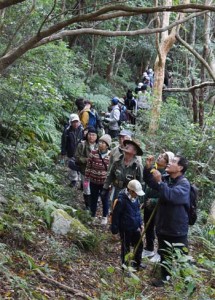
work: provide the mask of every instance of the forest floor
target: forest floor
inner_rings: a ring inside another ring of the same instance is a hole
[[[0,278],[0,299],[68,299],[126,299],[167,299],[167,296],[163,288],[153,288],[150,284],[150,280],[155,269],[153,264],[147,263],[147,268],[140,272],[132,273],[135,275],[130,278],[125,276],[121,269],[120,256],[120,243],[118,235],[114,237],[109,230],[109,225],[95,225],[89,224],[88,227],[92,230],[99,240],[98,246],[93,250],[82,249],[73,243],[70,238],[54,235],[50,230],[43,228],[38,228],[37,237],[37,243],[27,245],[23,248],[23,244],[17,245],[14,244],[14,240],[7,237],[1,237],[1,242],[7,244],[12,249],[16,249],[11,255],[13,262],[9,267],[10,271],[10,275],[2,275]],[[25,282],[28,282],[28,286],[33,290],[32,297],[25,293],[26,289]],[[12,284],[14,278],[18,278],[16,284]],[[81,199],[81,195],[79,191],[79,201]],[[101,208],[101,204],[98,213],[100,213]],[[19,278],[26,280],[22,282]]]
[[[142,262],[146,264],[146,268],[138,272],[133,272],[131,277],[125,276],[125,272],[122,272],[120,258],[120,241],[118,235],[112,235],[109,230],[109,225],[94,224],[85,220],[85,225],[94,233],[96,244],[87,250],[85,245],[77,244],[71,237],[61,236],[57,236],[50,230],[43,226],[39,226],[35,235],[36,237],[33,243],[26,244],[21,242],[17,244],[15,237],[15,232],[11,237],[7,235],[0,237],[0,245],[6,245],[10,248],[8,255],[0,256],[0,267],[5,269],[0,274],[0,299],[21,299],[19,300],[36,299],[42,300],[53,299],[65,300],[70,299],[79,300],[83,299],[94,300],[139,300],[152,299],[159,300],[174,299],[173,287],[171,283],[161,288],[156,288],[151,285],[151,280],[158,274],[159,268],[158,264],[154,264],[147,260]],[[75,191],[76,195],[73,199],[79,207],[83,209],[83,201],[81,191]],[[98,217],[101,217],[101,202],[99,202]],[[80,210],[83,214],[82,219],[88,216],[84,210]],[[193,256],[193,248],[190,246],[190,252]],[[2,256],[5,260],[2,262]],[[31,292],[29,297],[29,288]],[[210,280],[206,278],[206,282]]]

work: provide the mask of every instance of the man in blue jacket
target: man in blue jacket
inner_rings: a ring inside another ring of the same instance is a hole
[[[126,254],[130,252],[130,246],[136,247],[141,237],[142,225],[143,223],[140,211],[140,205],[139,201],[138,196],[143,196],[144,194],[141,183],[137,180],[132,180],[128,182],[127,189],[122,190],[119,194],[118,198],[115,203],[112,215],[112,219],[111,230],[113,234],[120,233],[121,245],[121,256],[122,264],[126,264],[125,258]],[[143,242],[141,241],[138,247],[134,256],[134,261],[132,265],[137,270],[142,267],[141,262],[143,246]]]
[[[148,157],[146,161],[146,166],[144,169],[144,177],[147,184],[151,187],[159,191],[159,203],[156,218],[156,232],[158,240],[158,251],[161,256],[161,263],[168,259],[168,254],[166,250],[170,247],[165,243],[167,242],[171,244],[176,243],[182,244],[186,247],[178,246],[183,250],[187,249],[188,245],[187,237],[188,231],[188,213],[190,205],[190,183],[184,176],[188,166],[188,161],[182,156],[177,155],[167,164],[166,171],[169,175],[169,177],[162,178],[161,173],[157,170],[151,170],[151,161],[152,157]],[[155,286],[162,286],[167,278],[168,275],[170,275],[164,266],[161,266],[161,280],[153,280],[152,283]]]

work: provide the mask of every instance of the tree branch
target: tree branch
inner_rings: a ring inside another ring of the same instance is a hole
[[[42,29],[42,28],[48,19],[50,15],[51,15],[54,10],[56,6],[57,0],[54,0],[54,3],[50,11],[45,18],[40,26],[38,31],[37,34],[39,36]]]
[[[178,25],[188,21],[190,19],[201,15],[205,13],[206,12],[200,12],[198,13],[194,13],[187,17],[182,20],[178,20],[167,26],[162,28],[156,28],[152,29],[146,28],[138,30],[130,31],[116,31],[102,30],[90,28],[85,28],[70,30],[64,30],[60,32],[47,37],[43,39],[33,47],[37,47],[53,41],[58,40],[66,36],[78,35],[85,34],[98,35],[111,37],[122,36],[133,36],[145,34],[149,35],[150,34],[158,33],[163,32],[172,28]]]
[[[53,284],[59,288],[64,290],[73,294],[74,296],[83,298],[84,299],[89,300],[89,297],[85,294],[83,293],[79,290],[73,288],[69,286],[63,284],[45,275],[41,270],[37,269],[35,269],[36,273],[39,274],[39,275],[43,281]]]
[[[51,26],[47,29],[41,32],[40,31],[40,35],[36,35],[32,37],[23,44],[3,56],[0,60],[0,72],[1,72],[10,65],[17,59],[29,50],[31,49],[43,39],[48,37],[66,27],[75,23],[94,21],[96,21],[96,18],[111,11],[124,11],[139,12],[140,14],[144,11],[149,11],[164,10],[175,10],[176,7],[185,8],[185,5],[166,7],[150,8],[134,7],[124,6],[120,5],[116,6],[111,5],[111,6],[104,7],[94,12],[86,14],[75,16],[70,19],[63,21]],[[130,36],[140,34],[151,34],[157,32],[157,29],[145,29],[150,31],[141,30],[133,32],[112,32],[111,34],[107,31],[103,34],[103,31],[91,31],[92,29],[86,30],[88,29],[82,29],[78,30],[69,32],[73,34],[82,34],[86,33],[95,34],[110,36],[117,36],[124,35]],[[177,21],[169,27],[159,29],[161,33],[161,31],[166,30],[186,21],[201,14],[205,13],[204,9],[203,12],[191,14],[190,16],[181,21]],[[199,7],[204,7],[200,5]],[[106,16],[109,18],[109,15]]]
[[[32,0],[32,4],[29,10],[30,11],[27,11],[21,19],[19,24],[18,25],[15,31],[12,35],[5,50],[3,55],[1,56],[3,56],[7,53],[10,48],[12,44],[13,40],[21,28],[25,23],[28,19],[29,15],[34,11],[35,7],[35,0]]]
[[[176,34],[176,39],[185,47],[202,63],[205,67],[210,75],[215,82],[215,75],[212,70],[208,64],[196,50],[192,48],[189,44],[180,37],[179,34]]]
[[[165,92],[190,92],[196,89],[200,89],[207,86],[215,86],[215,82],[203,82],[203,83],[192,86],[188,88],[166,88],[162,90]]]
[[[23,2],[27,0],[3,0],[1,1],[0,2],[0,9],[3,9],[13,5],[15,5],[22,2]]]

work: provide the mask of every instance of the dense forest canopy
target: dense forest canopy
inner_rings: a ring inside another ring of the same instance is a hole
[[[187,261],[177,260],[173,283],[162,299],[197,297],[210,299],[214,297],[214,234],[215,230],[214,223],[209,217],[214,199],[214,151],[215,57],[215,1],[174,1],[170,0],[154,1],[139,0],[127,1],[55,0],[0,0],[0,179],[0,220],[1,278],[6,284],[0,286],[0,294],[7,299],[64,299],[71,296],[89,299],[136,299],[136,293],[143,289],[136,277],[125,283],[118,282],[118,270],[114,261],[109,262],[115,244],[107,233],[92,228],[90,239],[73,236],[62,240],[50,234],[52,214],[55,209],[63,209],[88,227],[90,216],[80,208],[79,193],[68,186],[66,166],[61,164],[60,152],[61,134],[71,112],[76,112],[75,99],[81,97],[91,100],[99,113],[107,110],[113,96],[124,97],[128,89],[134,90],[141,80],[143,72],[149,68],[154,70],[154,86],[150,101],[152,109],[139,114],[135,128],[135,136],[140,139],[144,150],[143,163],[148,154],[156,155],[164,149],[185,155],[190,163],[187,176],[199,188],[198,213],[198,223],[190,230],[191,248],[198,264],[191,269]],[[88,265],[93,280],[88,286],[89,274],[85,273],[76,280],[72,270],[80,275],[80,262],[83,258],[83,265]],[[146,289],[146,296],[157,300],[160,293]],[[48,285],[41,286],[42,281],[59,287],[52,291]],[[172,83],[164,87],[164,81],[170,77]],[[181,277],[182,270],[187,273],[186,282]],[[90,256],[93,265],[89,265],[88,256],[93,253],[98,256]],[[70,279],[74,280],[76,289],[72,289]],[[48,281],[52,274],[56,281]],[[108,264],[101,264],[106,259]],[[102,252],[105,248],[105,259]]]

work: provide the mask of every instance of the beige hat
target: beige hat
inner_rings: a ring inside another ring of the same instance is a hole
[[[140,149],[141,144],[140,146],[140,141],[138,140],[124,140],[123,143],[125,147],[127,144],[133,144],[131,145],[135,146],[137,152],[136,155],[138,156],[142,156],[143,154],[143,152],[141,148]],[[122,150],[125,151],[125,149]]]
[[[70,123],[74,121],[79,121],[80,122],[79,116],[76,114],[71,114],[69,118],[69,121]]]
[[[165,152],[163,152],[167,155],[168,159],[168,163],[174,158],[175,154],[173,152],[167,151]]]
[[[105,134],[99,138],[99,141],[104,141],[108,146],[110,148],[112,140],[110,135],[109,134]]]
[[[135,180],[128,181],[130,182],[128,183],[127,188],[135,192],[138,196],[142,196],[146,194],[143,192],[141,183],[137,180],[133,179]]]

